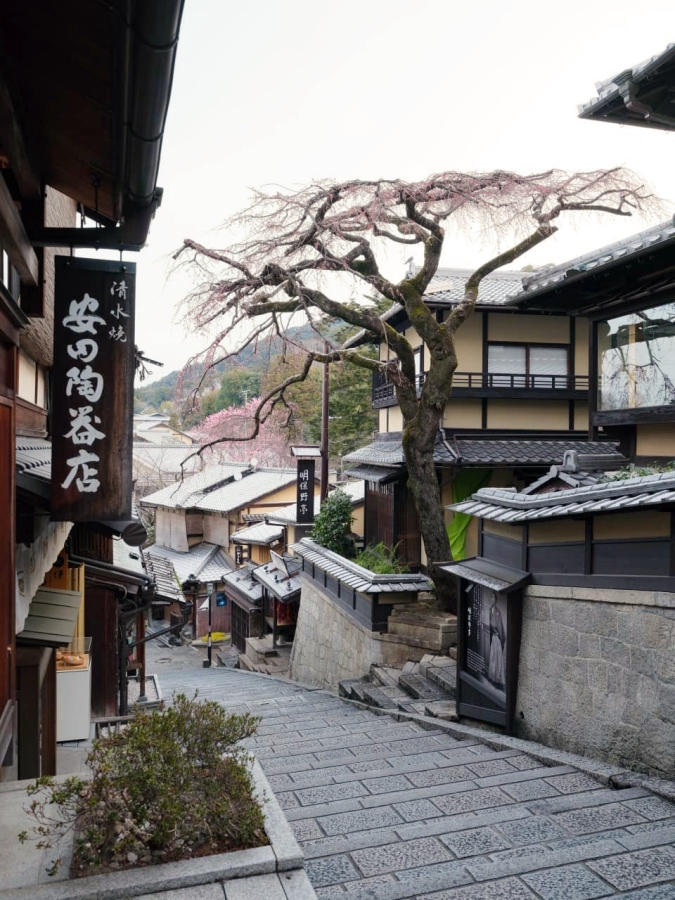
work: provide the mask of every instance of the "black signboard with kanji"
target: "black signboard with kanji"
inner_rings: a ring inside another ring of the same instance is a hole
[[[56,521],[93,521],[122,520],[131,518],[134,354],[135,264],[57,255],[55,259],[55,298],[52,435],[52,473],[51,518]]]
[[[297,473],[297,524],[310,524],[314,522],[314,495],[315,459],[299,459]]]

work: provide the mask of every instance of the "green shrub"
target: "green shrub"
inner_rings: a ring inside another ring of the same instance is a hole
[[[334,552],[347,557],[353,556],[354,545],[349,536],[353,519],[351,498],[344,492],[338,489],[330,493],[322,505],[320,511],[315,520],[311,535],[312,539],[322,546]]]
[[[266,844],[261,805],[252,797],[251,758],[237,743],[256,732],[258,720],[249,715],[230,715],[215,701],[202,701],[175,694],[172,705],[157,712],[139,712],[122,731],[96,740],[86,760],[93,777],[89,782],[72,776],[61,784],[46,776],[29,786],[28,793],[34,797],[29,808],[39,824],[33,828],[39,848],[52,847],[52,841],[74,827],[76,831],[72,875],[83,875],[101,867],[120,868],[135,864],[142,865]],[[49,804],[55,805],[59,817],[54,819]],[[24,841],[29,835],[24,831],[18,838]],[[57,871],[58,859],[50,873]]]
[[[354,561],[359,565],[377,574],[403,574],[409,572],[408,566],[401,564],[396,555],[397,547],[390,547],[381,542],[375,545],[367,547],[357,555]]]

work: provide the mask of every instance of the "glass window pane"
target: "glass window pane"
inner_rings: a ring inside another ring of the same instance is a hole
[[[531,377],[530,382],[531,387],[546,388],[564,388],[568,385],[566,377],[568,370],[568,352],[566,348],[559,348],[543,346],[529,347],[529,369]]]
[[[489,345],[488,350],[488,371],[491,375],[490,382],[491,386],[502,387],[525,387],[526,359],[526,346],[515,345]]]
[[[626,409],[675,404],[675,304],[672,303],[601,322],[598,327],[599,409]]]

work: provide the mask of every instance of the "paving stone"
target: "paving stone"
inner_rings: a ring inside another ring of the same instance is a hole
[[[296,808],[301,805],[295,795],[291,792],[280,792],[275,794],[276,797],[282,810],[288,810]]]
[[[384,777],[369,779],[364,779],[362,783],[366,786],[371,793],[376,794],[404,790],[408,789],[412,787],[412,783],[405,775],[393,775]]]
[[[382,768],[391,767],[390,761],[377,759],[373,760],[358,762],[349,762],[348,767],[351,770],[355,773],[365,773],[378,770]]]
[[[477,881],[489,881],[502,877],[553,868],[558,866],[588,860],[598,859],[620,853],[620,845],[614,841],[604,840],[558,850],[544,850],[537,853],[528,854],[518,858],[504,859],[497,861],[486,861],[474,858],[465,861],[466,867]]]
[[[290,775],[283,773],[284,774],[270,775],[267,776],[270,786],[275,792],[289,788],[294,787],[294,782]]]
[[[362,783],[357,781],[340,784],[301,789],[296,791],[295,795],[297,799],[302,806],[314,806],[323,803],[327,803],[345,799],[351,799],[368,795],[368,790]]]
[[[541,779],[534,780],[502,785],[503,790],[516,801],[523,802],[554,796],[560,796],[555,788]]]
[[[346,853],[371,847],[376,847],[399,842],[399,837],[392,828],[375,828],[366,830],[353,832],[348,836],[330,836],[304,842],[302,849],[306,859],[312,859]]]
[[[650,849],[604,859],[599,859],[588,863],[590,868],[619,890],[625,891],[634,888],[642,887],[675,878],[675,847],[658,847]]]
[[[334,749],[327,749],[322,751],[318,751],[314,754],[317,760],[322,761],[332,761],[345,758],[346,763],[348,758],[354,756],[353,752],[348,748],[336,748]]]
[[[434,801],[444,814],[449,815],[513,803],[513,799],[497,788],[483,788],[440,797]]]
[[[621,900],[673,900],[675,893],[672,885],[665,885],[657,887],[651,887],[634,891],[621,895]]]
[[[545,768],[546,766],[541,762],[525,754],[509,758],[509,763],[516,768],[520,770],[525,770],[535,768]]]
[[[441,841],[450,848],[455,855],[460,858],[486,854],[508,848],[509,844],[503,837],[491,828],[486,827],[464,831],[442,836]]]
[[[461,887],[429,894],[419,895],[418,900],[534,900],[535,895],[520,881],[515,878],[505,878],[491,883]]]
[[[348,856],[343,855],[315,860],[306,860],[305,868],[313,886],[318,887],[359,879],[360,876]]]
[[[415,840],[396,844],[380,848],[353,851],[351,857],[365,876],[374,875],[401,870],[405,871],[439,862],[450,861],[452,856],[445,846],[435,838],[423,838]]]
[[[506,860],[518,859],[540,853],[547,849],[543,845],[530,845],[512,848],[511,849],[488,854],[491,860],[496,862]]]
[[[648,792],[637,789],[633,792],[623,791],[618,795],[616,791],[604,788],[599,790],[576,795],[571,795],[534,802],[529,805],[531,812],[539,814],[552,814],[581,809],[599,807],[617,803],[619,796],[624,804],[626,800],[645,796],[649,796]]]
[[[455,766],[420,772],[412,772],[407,776],[415,786],[422,787],[471,780],[473,775],[470,769],[466,766]]]
[[[623,827],[644,821],[644,819],[624,804],[616,803],[604,806],[556,814],[553,818],[555,822],[561,825],[575,835],[582,835],[590,832],[606,830],[612,828]]]
[[[512,773],[516,771],[509,761],[502,759],[497,759],[486,761],[467,764],[476,777],[480,778],[505,774]]]
[[[434,818],[443,815],[439,809],[430,800],[424,799],[418,799],[405,802],[394,804],[396,811],[408,822]]]
[[[606,883],[590,872],[582,865],[570,865],[538,873],[524,874],[521,878],[545,900],[593,900],[613,894],[613,890]]]
[[[665,819],[667,820],[653,821],[630,826],[625,830],[630,833],[640,833],[649,832],[666,828],[675,827],[675,819]]]
[[[351,776],[352,774],[346,765],[340,766],[324,766],[304,772],[295,772],[291,774],[292,784],[293,789],[330,784],[338,777]]]
[[[671,826],[665,826],[648,832],[644,832],[629,834],[623,833],[615,838],[617,841],[628,850],[634,851],[668,844],[675,842],[675,825]]]
[[[298,841],[303,842],[311,839],[324,837],[324,833],[316,821],[312,819],[305,819],[289,823],[292,830]]]
[[[649,820],[657,820],[671,817],[675,817],[675,804],[658,797],[648,797],[626,801],[624,805]]]
[[[467,829],[494,825],[498,825],[503,822],[521,820],[530,816],[528,812],[523,806],[509,806],[483,812],[469,813],[465,815],[458,815],[429,821],[423,824],[411,824],[395,827],[396,832],[402,840],[409,840],[417,837],[448,834]]]
[[[514,822],[506,822],[500,825],[499,829],[509,842],[516,845],[521,845],[544,842],[564,838],[566,835],[562,828],[547,818],[534,816],[527,819]]]
[[[373,809],[356,811],[339,814],[320,816],[318,822],[327,835],[348,834],[352,832],[381,827],[385,827],[404,823],[402,817],[391,807],[379,807]]]
[[[546,781],[557,789],[561,794],[570,794],[599,789],[600,785],[597,780],[581,772],[577,772],[564,775],[550,777],[546,777]]]

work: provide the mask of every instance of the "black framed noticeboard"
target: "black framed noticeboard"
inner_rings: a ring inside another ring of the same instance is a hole
[[[514,728],[522,618],[522,589],[529,579],[529,573],[502,566],[481,558],[477,558],[455,563],[444,564],[443,568],[458,578],[458,643],[457,712],[460,717],[472,718],[502,726],[510,735]]]

